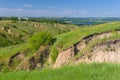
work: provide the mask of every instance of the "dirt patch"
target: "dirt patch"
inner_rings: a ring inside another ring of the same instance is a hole
[[[92,62],[99,63],[105,62],[110,63],[120,63],[120,40],[114,40],[116,41],[112,41],[104,43],[98,45],[93,47],[93,53],[92,51],[89,55],[85,55],[83,56],[79,59],[75,61],[75,64],[81,63],[85,63],[83,62],[88,63],[94,63]]]
[[[19,62],[25,59],[25,57],[24,53],[20,52],[19,52],[15,54],[10,57],[8,64],[8,66],[12,66],[16,63],[13,62],[16,60]]]
[[[39,50],[35,52],[37,53],[32,54],[34,55],[25,59],[17,66],[17,70],[32,70],[38,68],[42,68],[43,67],[46,60],[47,59],[50,52],[49,51],[49,46],[42,46],[38,49]]]
[[[59,54],[57,59],[54,65],[55,68],[59,67],[66,63],[73,57],[74,57],[74,53],[75,55],[74,50],[74,46],[64,51]]]

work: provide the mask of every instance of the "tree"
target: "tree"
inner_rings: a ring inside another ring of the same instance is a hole
[[[37,50],[41,45],[51,45],[53,43],[54,39],[52,35],[46,32],[40,32],[38,33],[33,35],[31,39],[30,38],[30,43],[33,47],[34,48]]]
[[[17,21],[18,21],[18,17],[12,17],[14,16],[10,17],[10,20]]]

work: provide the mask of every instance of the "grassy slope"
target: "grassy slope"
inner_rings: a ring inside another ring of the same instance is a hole
[[[57,23],[52,23],[40,22],[42,23],[38,22],[29,22],[27,21],[21,22],[5,21],[0,21],[0,47],[8,46],[21,43],[28,41],[31,36],[35,33],[36,33],[40,31],[45,31],[49,32],[53,35],[55,35],[66,32],[76,29],[78,29],[78,27],[74,25],[69,24],[71,25],[65,24],[67,25],[65,25]],[[9,31],[10,29],[11,33],[9,33]]]
[[[120,65],[114,64],[80,64],[82,65],[74,66],[70,67],[68,66],[58,69],[45,69],[38,71],[35,70],[33,71],[28,72],[24,71],[12,72],[4,73],[0,73],[0,80],[31,80],[80,80],[78,79],[85,80],[119,80],[120,78]],[[67,33],[56,36],[57,40],[53,46],[52,47],[52,48],[59,47],[60,51],[61,50],[65,49],[77,42],[81,40],[82,38],[92,34],[105,32],[107,31],[111,31],[116,29],[120,29],[120,22],[115,22],[113,23],[109,23],[103,24],[96,26],[83,28],[79,30],[72,31]],[[3,50],[4,52],[4,47]]]
[[[19,52],[25,51],[27,48],[31,48],[30,47],[27,43],[23,43],[21,44],[8,47],[0,48],[0,63],[7,63],[10,57],[11,56],[16,53]],[[31,51],[29,54],[33,53],[34,52],[36,51],[32,50]],[[27,53],[26,52],[26,54],[27,54]]]
[[[52,47],[51,52],[51,56],[55,58],[54,55],[55,57],[58,53],[64,50],[65,49],[69,48],[69,47],[78,42],[85,37],[93,34],[102,33],[109,31],[114,31],[116,29],[120,29],[120,22],[110,22],[112,23],[108,23],[92,26],[93,27],[88,27],[82,28],[78,30],[76,30],[66,33],[56,36],[57,40],[56,41]],[[58,51],[55,50],[57,49]],[[57,54],[56,52],[57,52],[58,52]]]
[[[8,24],[9,23],[9,24],[17,26],[17,30],[19,31],[23,31],[23,33],[25,32],[29,33],[30,36],[30,34],[29,31],[34,30],[32,31],[37,32],[41,30],[42,31],[49,31],[54,35],[56,35],[60,33],[64,32],[68,30],[69,31],[70,29],[74,31],[72,31],[67,33],[66,33],[56,36],[57,39],[53,46],[52,45],[51,55],[56,58],[57,56],[57,55],[56,52],[57,54],[56,47],[59,52],[63,50],[64,49],[69,48],[67,47],[71,46],[82,39],[84,37],[88,36],[92,34],[105,32],[107,31],[111,31],[115,29],[120,29],[120,22],[116,22],[103,24],[90,27],[82,28],[78,30],[73,30],[74,29],[79,29],[76,26],[70,25],[55,24],[45,23],[39,23],[31,22],[31,26],[29,22],[24,22],[20,23],[22,22],[18,23],[20,22],[14,23],[15,22],[11,23],[11,22],[3,22],[1,23],[0,24],[2,24],[6,25],[6,23]],[[0,57],[1,61],[6,61],[9,56],[10,56],[15,53],[19,51],[21,51],[27,48],[29,48],[29,46],[27,46],[20,44],[22,45],[18,45],[18,47],[14,46],[7,48],[0,48]],[[37,24],[37,28],[35,30],[35,27],[31,27],[35,25],[35,24]],[[22,29],[21,27],[22,25]],[[6,60],[4,60],[5,58]],[[31,28],[28,28],[29,27]]]
[[[12,72],[4,73],[0,73],[0,80],[119,80],[120,78],[120,65],[110,64],[80,64],[82,65],[74,66],[69,67],[71,66],[69,66],[58,69],[46,69],[38,71],[37,70],[33,71],[27,71],[29,72],[24,71]]]
[[[65,34],[63,34],[56,36],[57,40],[55,44],[54,45],[54,46],[58,46],[61,45],[61,48],[64,49],[68,48],[69,47],[78,42],[85,37],[93,34],[106,32],[109,31],[114,31],[116,29],[120,29],[120,22],[112,22],[114,23],[110,23],[102,24],[90,27],[82,28],[81,29],[72,31]]]
[[[28,52],[25,54],[31,54],[35,52],[28,43],[25,42],[28,42],[29,38],[31,38],[31,36],[35,33],[39,32],[40,31],[45,31],[49,32],[53,35],[55,35],[63,33],[76,29],[78,29],[78,26],[73,25],[69,24],[65,24],[65,25],[57,23],[52,23],[40,22],[42,23],[38,22],[26,22],[28,21],[23,22],[19,22],[5,21],[0,21],[0,32],[1,33],[5,35],[6,36],[8,37],[3,37],[0,33],[0,41],[1,39],[0,43],[4,43],[2,41],[6,41],[5,44],[10,42],[11,44],[9,44],[14,46],[4,47],[3,48],[0,44],[0,63],[3,62],[3,63],[6,62],[4,63],[8,62],[9,59],[11,55],[15,54],[15,53],[24,51],[26,52],[25,50],[29,49],[28,48],[32,50],[26,51]],[[6,26],[8,26],[11,31],[12,29],[13,34],[11,35],[6,31],[1,29],[2,28]],[[18,42],[17,45],[15,45],[11,42],[15,42],[13,41],[17,42],[18,40],[22,40],[21,39],[18,35],[19,34],[23,35],[22,39],[25,41],[20,42],[20,45]],[[6,46],[8,46],[7,44]]]

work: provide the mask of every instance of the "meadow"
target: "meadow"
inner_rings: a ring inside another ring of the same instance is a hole
[[[16,71],[12,72],[0,73],[0,80],[119,80],[120,78],[120,65],[116,64],[111,64],[103,63],[101,64],[93,63],[91,64],[82,64],[75,66],[65,66],[61,68],[57,69],[48,69],[50,68],[40,70],[26,71]]]

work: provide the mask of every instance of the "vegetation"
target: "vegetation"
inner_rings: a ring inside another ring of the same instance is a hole
[[[53,63],[55,62],[57,57],[60,52],[72,46],[80,41],[84,38],[88,36],[111,31],[113,35],[101,39],[97,39],[91,40],[83,50],[83,53],[91,50],[94,45],[99,44],[110,41],[120,39],[119,32],[118,34],[116,30],[120,30],[120,22],[104,23],[106,24],[95,25],[90,27],[86,26],[82,28],[80,28],[77,26],[69,24],[63,24],[51,22],[44,22],[44,20],[40,22],[24,21],[16,21],[16,22],[7,20],[9,21],[0,21],[0,72],[1,70],[0,76],[0,80],[40,80],[68,80],[79,80],[77,79],[86,80],[118,80],[120,79],[119,75],[120,69],[120,65],[114,64],[106,64],[108,63],[99,64],[95,63],[91,64],[82,64],[75,66],[68,66],[68,65],[58,69],[52,69],[48,68],[49,64],[51,67],[51,65],[47,60],[51,58]],[[13,69],[8,66],[7,67],[10,57],[19,52],[25,54],[25,59],[19,63],[23,63],[22,62],[26,65],[31,64],[33,66],[35,62],[40,63],[40,71],[39,69],[31,71],[17,71],[16,68],[19,64],[17,61],[13,61],[15,62],[13,66],[12,65]],[[41,71],[41,66],[42,64],[42,68],[44,64],[48,65],[47,68],[44,68]],[[25,63],[23,62],[28,60],[28,64]],[[9,72],[9,70],[14,70],[13,72]]]
[[[46,32],[40,32],[32,36],[32,39],[31,37],[30,42],[31,46],[33,46],[36,50],[42,45],[51,45],[52,44],[54,40],[52,35]]]
[[[13,22],[15,21],[6,20],[2,20],[1,22],[0,20],[0,71],[2,67],[4,69],[5,69],[4,67],[8,65],[9,60],[11,56],[19,52],[21,52],[25,54],[26,58],[30,58],[37,50],[40,46],[41,45],[51,45],[55,39],[54,37],[53,39],[53,36],[63,33],[65,33],[72,30],[79,29],[79,27],[74,25],[68,24],[63,25],[63,24],[58,23],[54,23],[38,22],[24,21],[20,22],[22,21]],[[35,44],[34,40],[38,41]],[[41,51],[45,52],[42,50],[41,50]],[[32,46],[30,45],[33,44]],[[19,63],[14,63],[17,64]]]
[[[1,21],[0,22],[0,47],[6,47],[12,45],[14,45],[22,43],[27,42],[31,36],[35,33],[38,33],[40,31],[44,31],[50,33],[52,36],[63,33],[76,29],[78,29],[78,27],[74,25],[69,25],[67,24],[65,25],[57,23],[52,23],[40,22],[42,23],[38,22],[35,22],[23,21],[22,22],[18,21],[16,22],[3,20]]]
[[[63,50],[68,48],[74,44],[75,44],[81,40],[85,37],[89,36],[90,35],[99,34],[97,33],[102,33],[110,31],[114,31],[115,30],[120,29],[120,22],[115,22],[111,23],[107,23],[94,26],[90,27],[80,28],[82,29],[72,31],[65,34],[57,35],[56,38],[57,40],[54,44],[52,48],[56,48],[58,50],[54,52],[55,51],[51,51],[52,58],[54,54],[56,56],[57,53],[55,52],[59,52],[58,53],[62,51],[63,51]],[[56,49],[51,49],[54,50]],[[54,58],[53,60],[55,60]]]
[[[40,70],[28,71],[18,71],[14,72],[0,73],[0,80],[49,80],[47,79],[52,80],[79,80],[77,79],[86,80],[119,80],[120,78],[120,65],[114,64],[105,64],[107,63],[99,64],[94,63],[92,64],[83,64],[76,66],[66,66],[62,68],[58,69],[45,69],[38,71]]]

